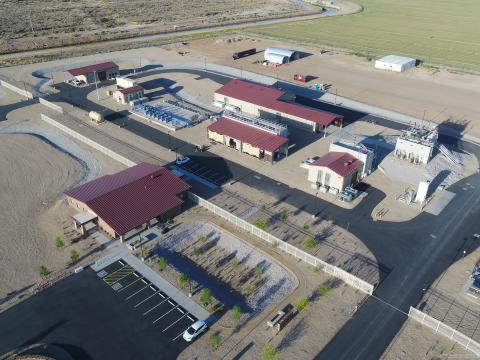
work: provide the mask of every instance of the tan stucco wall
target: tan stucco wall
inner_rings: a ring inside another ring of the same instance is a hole
[[[253,156],[259,157],[260,155],[260,149],[253,146],[249,144],[245,143],[243,143],[243,152]]]
[[[349,180],[351,177],[350,175],[344,178],[326,167],[314,166],[310,166],[308,173],[308,180],[314,183],[318,181],[323,185],[324,185],[326,173],[330,175],[330,178],[328,186],[333,187],[342,191],[343,191],[345,187],[349,185]],[[319,172],[322,171],[322,175],[319,179]]]
[[[215,132],[208,130],[207,129],[208,133],[208,138],[220,143],[224,144],[224,136]]]

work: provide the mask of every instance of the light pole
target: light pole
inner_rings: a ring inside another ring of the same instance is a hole
[[[98,102],[100,100],[99,95],[97,81],[97,74],[95,70],[94,72],[95,85],[96,89],[97,97]]]

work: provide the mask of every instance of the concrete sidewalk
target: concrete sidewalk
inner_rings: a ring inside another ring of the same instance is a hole
[[[152,269],[135,256],[122,244],[117,241],[109,239],[97,231],[93,236],[99,243],[106,246],[106,249],[110,251],[110,254],[98,260],[90,266],[96,272],[116,261],[120,259],[124,260],[139,272],[153,284],[170,296],[173,300],[197,318],[204,320],[210,318],[210,313],[176,288]]]

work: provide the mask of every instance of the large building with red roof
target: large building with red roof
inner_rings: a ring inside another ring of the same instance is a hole
[[[364,163],[352,155],[346,152],[341,152],[331,151],[308,165],[308,180],[312,183],[327,189],[332,188],[342,192],[347,186],[355,185],[358,181],[360,179]]]
[[[119,76],[119,66],[115,63],[111,61],[107,62],[94,64],[78,68],[67,70],[69,73],[77,79],[86,83],[86,84],[93,83],[96,81],[102,81],[115,78],[115,77]]]
[[[277,127],[269,128],[269,122],[258,118],[256,124],[250,123],[244,119],[239,115],[225,113],[224,115],[208,126],[207,131],[208,138],[211,140],[237,150],[241,152],[269,162],[277,161],[283,157],[288,156],[288,138],[280,135],[286,132],[286,127]]]
[[[131,232],[136,232],[143,227],[147,227],[158,221],[163,221],[171,218],[180,212],[190,186],[185,182],[163,167],[147,163],[141,163],[118,173],[101,177],[65,192],[67,202],[73,207],[81,212],[74,217],[76,227],[83,227],[87,221],[97,223],[99,228],[114,238],[118,238],[122,241],[129,236]]]
[[[214,99],[214,104],[221,104],[227,108],[235,108],[242,112],[256,116],[278,120],[296,126],[301,126],[312,130],[316,132],[323,130],[330,125],[342,126],[343,116],[304,106],[290,101],[286,92],[278,89],[241,80],[236,79],[230,81],[215,92]]]

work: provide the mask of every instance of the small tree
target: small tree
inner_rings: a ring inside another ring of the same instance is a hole
[[[280,214],[280,219],[283,223],[284,222],[287,220],[288,216],[287,212],[284,209]]]
[[[197,239],[199,242],[204,243],[206,242],[207,238],[203,235],[199,235]]]
[[[78,260],[79,256],[78,252],[75,250],[73,249],[71,250],[69,255],[72,262],[76,262]]]
[[[314,248],[318,245],[318,240],[311,236],[306,236],[308,237],[305,237],[303,244],[306,249],[310,250]]]
[[[244,288],[244,294],[245,296],[249,296],[253,293],[255,289],[253,285],[251,284],[247,284]]]
[[[205,288],[202,292],[200,299],[201,302],[205,305],[209,304],[211,300],[212,296],[211,290],[207,288]]]
[[[168,263],[166,259],[164,257],[160,257],[157,262],[158,268],[159,271],[163,271],[166,267]]]
[[[300,312],[308,308],[309,304],[309,300],[306,298],[300,298],[295,304],[296,309]]]
[[[242,312],[240,306],[236,305],[234,305],[231,312],[231,316],[233,320],[238,321],[240,318],[242,314]]]
[[[200,251],[198,247],[194,247],[194,250],[193,251],[195,256],[199,256],[200,255]]]
[[[65,245],[63,240],[58,236],[55,239],[55,245],[58,250],[59,250],[63,249],[64,245]]]
[[[49,275],[50,271],[43,265],[42,265],[38,267],[37,271],[40,277],[44,278]]]
[[[267,221],[265,219],[259,218],[255,221],[254,225],[259,228],[263,230],[265,230],[267,227]]]
[[[215,333],[210,336],[210,343],[212,347],[216,350],[219,348],[221,341],[219,334]]]
[[[263,272],[262,268],[259,266],[258,265],[255,269],[255,276],[256,278],[260,278],[262,276]]]
[[[278,355],[278,351],[275,347],[270,344],[265,344],[262,349],[261,356],[262,360],[273,360],[277,359]]]
[[[268,208],[267,207],[266,204],[262,204],[261,206],[261,210],[264,211]]]
[[[329,285],[325,284],[321,284],[317,290],[317,292],[320,297],[322,296],[326,296],[330,293],[332,289]]]
[[[182,287],[187,283],[188,279],[188,277],[183,273],[181,273],[178,278],[178,282],[181,287]]]

